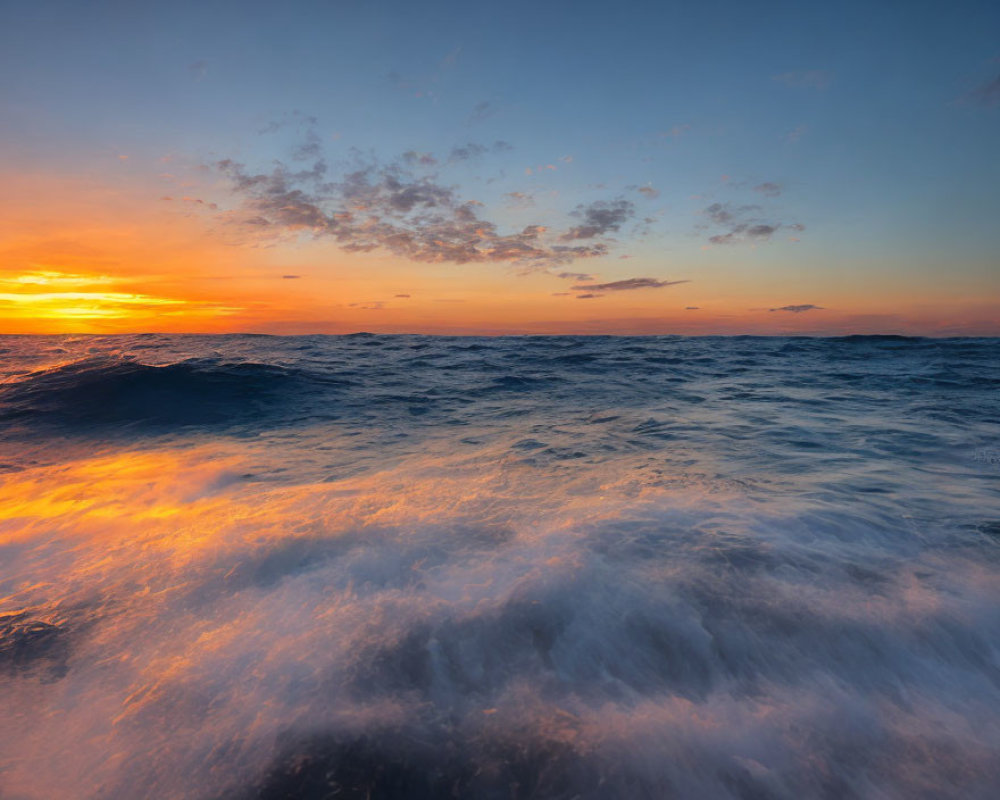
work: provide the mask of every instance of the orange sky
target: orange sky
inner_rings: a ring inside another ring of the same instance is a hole
[[[226,212],[202,198],[219,192],[218,186],[193,172],[182,178],[111,158],[101,176],[6,175],[8,191],[0,202],[0,331],[10,333],[224,332],[339,333],[358,331],[454,333],[678,333],[892,332],[948,335],[1000,333],[991,300],[973,280],[952,282],[945,288],[914,273],[903,277],[883,268],[874,278],[863,263],[809,266],[778,258],[767,272],[745,267],[745,251],[694,246],[663,257],[643,251],[625,261],[614,255],[578,262],[570,268],[590,273],[598,283],[636,274],[690,281],[663,288],[603,293],[600,297],[579,299],[562,280],[544,270],[527,273],[505,264],[417,264],[384,252],[346,253],[331,242],[287,235],[283,239],[253,242],[238,238],[226,225]],[[806,303],[822,306],[805,314],[771,309]]]

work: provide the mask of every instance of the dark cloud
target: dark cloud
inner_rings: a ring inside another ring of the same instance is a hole
[[[594,276],[586,273],[572,272],[565,271],[556,273],[556,278],[581,281],[589,281],[594,280]]]
[[[623,291],[640,289],[659,288],[690,282],[688,280],[668,281],[662,281],[651,278],[632,278],[601,284],[593,284],[577,285],[570,288],[574,290],[585,291]]]
[[[772,182],[764,182],[753,187],[753,190],[762,194],[768,197],[776,197],[780,195],[782,191],[782,185]]]
[[[598,201],[585,206],[580,204],[572,214],[583,219],[583,223],[570,229],[559,238],[563,241],[568,241],[589,239],[606,235],[619,230],[621,226],[631,218],[635,212],[634,204],[624,199],[618,199],[611,201]]]
[[[790,305],[782,307],[769,309],[770,312],[775,312],[779,311],[795,313],[800,313],[815,310],[823,310],[823,307],[811,304],[802,304],[800,305]]]
[[[709,237],[708,242],[718,245],[730,245],[768,241],[779,230],[784,229],[800,231],[806,229],[801,223],[787,223],[764,221],[756,213],[761,211],[760,207],[755,205],[733,206],[729,204],[714,203],[704,209],[703,214],[715,225],[726,229]]]
[[[416,262],[441,263],[507,262],[538,270],[607,254],[609,245],[600,238],[617,230],[633,213],[632,203],[622,200],[598,202],[574,211],[584,222],[561,235],[537,223],[513,232],[501,232],[496,223],[481,217],[482,204],[462,197],[456,187],[442,183],[435,174],[415,173],[412,168],[430,166],[426,156],[411,151],[386,165],[356,153],[353,167],[335,180],[328,179],[326,162],[318,156],[310,168],[296,170],[281,162],[268,172],[257,173],[228,158],[214,165],[229,179],[233,192],[242,200],[241,208],[224,216],[228,222],[257,237],[301,233],[334,239],[344,251],[365,252],[381,249]],[[487,150],[481,145],[466,145],[453,151],[452,157],[468,158]],[[309,147],[313,141],[307,136],[304,147]],[[497,142],[492,149],[505,146]]]
[[[700,307],[692,306],[687,306],[689,307],[685,307],[685,310],[700,310]]]
[[[603,296],[599,294],[588,293],[584,294],[576,295],[576,299],[593,299],[598,298]]]
[[[301,277],[300,275],[292,274],[286,274],[281,276],[283,280],[284,279],[287,280],[296,279],[300,279]]]

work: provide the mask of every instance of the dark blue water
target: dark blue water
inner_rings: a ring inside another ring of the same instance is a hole
[[[991,339],[684,337],[438,337],[357,335],[338,337],[190,336],[0,337],[0,695],[8,712],[0,723],[0,795],[7,797],[404,797],[993,798],[1000,782],[1000,341]]]

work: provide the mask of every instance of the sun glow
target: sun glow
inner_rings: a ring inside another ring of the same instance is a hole
[[[41,270],[0,279],[0,317],[11,319],[67,320],[76,321],[145,318],[167,314],[179,314],[198,316],[216,316],[236,313],[243,309],[208,303],[127,291],[109,291],[106,286],[124,283],[124,279],[103,275],[90,275]]]

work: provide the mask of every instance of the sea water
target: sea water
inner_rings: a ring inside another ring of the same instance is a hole
[[[996,798],[1000,783],[1000,339],[684,337],[443,337],[360,335],[303,337],[238,336],[0,337],[0,797],[9,798]]]

